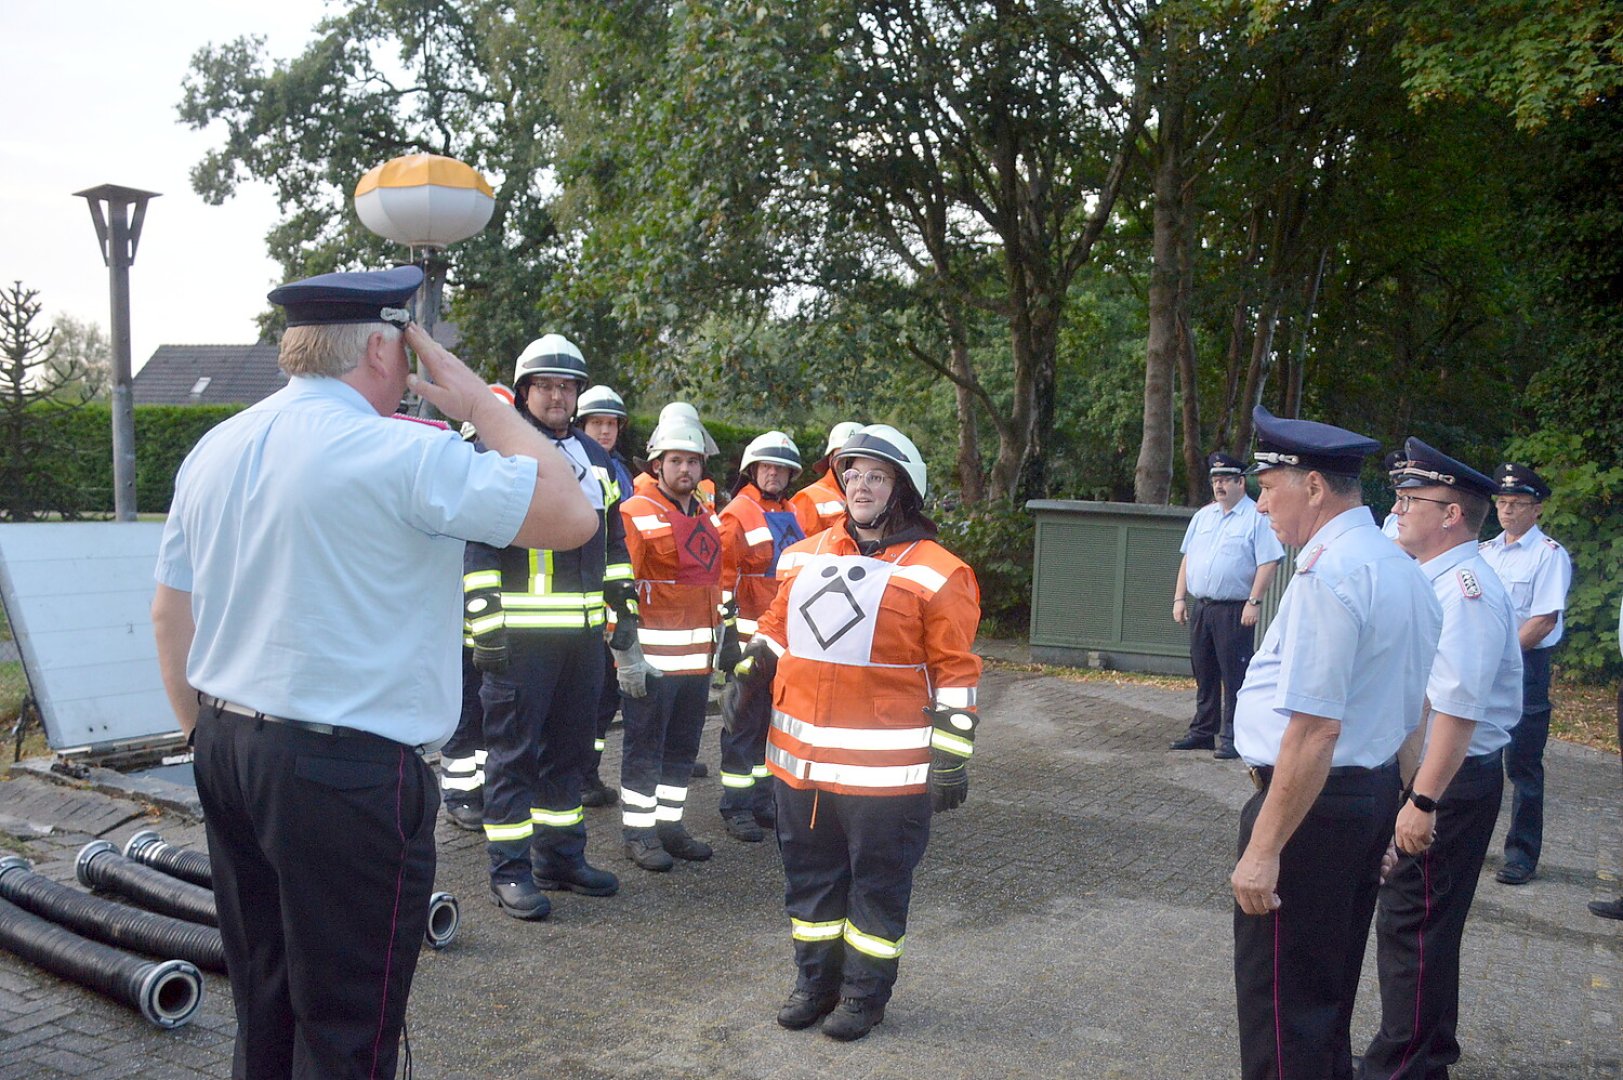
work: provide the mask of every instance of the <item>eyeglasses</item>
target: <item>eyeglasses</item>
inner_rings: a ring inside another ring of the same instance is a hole
[[[859,484],[871,488],[884,487],[894,482],[894,477],[889,473],[878,470],[863,471],[855,469],[848,469],[841,474],[842,479],[848,488]]]
[[[1422,502],[1445,506],[1453,505],[1452,500],[1433,499],[1407,494],[1403,494],[1396,497],[1395,510],[1399,513],[1408,513],[1415,502]]]

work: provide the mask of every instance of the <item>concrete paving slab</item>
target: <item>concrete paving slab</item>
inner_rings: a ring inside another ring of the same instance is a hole
[[[1231,1077],[1237,1073],[1229,890],[1238,810],[1251,791],[1242,769],[1204,754],[1166,752],[1192,712],[1191,692],[1140,683],[1075,682],[1026,672],[992,671],[982,687],[982,729],[966,807],[938,818],[917,882],[900,982],[883,1026],[855,1045],[779,1028],[772,1019],[794,976],[775,847],[731,842],[720,827],[715,728],[708,729],[703,754],[713,773],[690,788],[689,829],[718,848],[714,861],[649,875],[619,856],[617,809],[588,810],[591,859],[622,876],[622,892],[612,899],[559,895],[547,923],[506,919],[486,899],[482,838],[440,821],[438,886],[459,896],[465,922],[450,949],[422,953],[409,1016],[415,1076],[735,1080],[845,1077],[902,1080],[996,1077]],[[1539,880],[1515,890],[1493,882],[1494,848],[1465,940],[1461,1037],[1466,1051],[1455,1080],[1602,1080],[1623,1074],[1623,925],[1590,917],[1584,903],[1616,893],[1623,845],[1618,761],[1582,747],[1551,744],[1546,854]],[[225,980],[210,976],[202,1015],[190,1027],[161,1033],[127,1010],[0,953],[0,1075],[229,1077],[233,1023]],[[0,841],[58,880],[72,881],[72,855],[91,838],[121,842],[146,827],[178,846],[204,847],[202,825],[180,812],[14,773],[0,781]],[[1355,1017],[1355,1044],[1377,1024],[1373,948]],[[48,834],[13,827],[18,821],[49,824]],[[605,776],[619,765],[612,745]]]

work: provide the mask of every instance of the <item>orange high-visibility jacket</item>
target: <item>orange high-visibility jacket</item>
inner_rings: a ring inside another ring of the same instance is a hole
[[[641,471],[634,476],[632,484],[634,494],[647,495],[658,492],[659,480],[647,471]],[[695,493],[705,505],[706,509],[714,510],[717,499],[716,483],[708,477],[702,477],[698,483]]]
[[[780,588],[757,630],[779,656],[766,758],[767,769],[793,787],[863,795],[896,795],[926,792],[933,722],[924,710],[938,705],[973,710],[982,662],[971,650],[980,615],[978,584],[971,568],[932,540],[901,541],[865,558],[844,526],[827,530],[790,547],[779,559]]]
[[[753,484],[745,484],[720,513],[724,551],[722,578],[724,597],[735,599],[737,606],[736,625],[741,645],[747,644],[755,632],[758,621],[778,592],[779,580],[775,572],[781,551],[804,538],[804,532],[788,501],[769,499]]]
[[[790,501],[806,535],[811,537],[831,527],[845,512],[845,499],[831,468],[813,483],[792,495]]]
[[[638,593],[640,613],[639,641],[648,663],[669,675],[705,675],[710,673],[720,625],[722,549],[720,520],[696,499],[697,514],[689,516],[656,487],[651,493],[637,495],[621,503],[627,547]]]

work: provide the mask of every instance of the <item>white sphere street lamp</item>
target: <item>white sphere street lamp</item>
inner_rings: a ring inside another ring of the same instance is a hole
[[[359,180],[354,193],[355,210],[364,226],[383,238],[408,246],[412,261],[421,263],[426,274],[418,295],[417,314],[419,323],[432,335],[437,320],[447,266],[444,259],[436,257],[448,246],[477,234],[488,224],[495,206],[493,188],[475,168],[451,158],[432,154],[414,154],[395,158],[371,169]],[[427,402],[419,402],[419,413],[427,412]]]

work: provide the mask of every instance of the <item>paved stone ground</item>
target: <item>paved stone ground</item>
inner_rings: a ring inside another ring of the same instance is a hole
[[[622,893],[606,900],[563,895],[546,924],[507,920],[486,900],[481,839],[441,821],[439,885],[462,898],[463,930],[450,949],[422,954],[410,1010],[411,1049],[418,1077],[699,1078],[703,1080],[962,1077],[1229,1077],[1237,1074],[1228,890],[1237,812],[1251,788],[1237,765],[1164,750],[1192,712],[1192,693],[1135,683],[1073,682],[1015,671],[990,673],[980,695],[985,716],[967,806],[939,819],[917,883],[901,980],[884,1025],[852,1045],[777,1028],[772,1015],[792,983],[791,948],[781,907],[782,874],[773,847],[728,841],[717,818],[716,733],[708,730],[703,754],[714,770],[690,791],[690,829],[718,846],[715,860],[654,876],[619,857],[617,810],[589,811],[592,859],[622,875]],[[1619,891],[1619,763],[1591,750],[1556,744],[1550,749],[1548,835],[1540,879],[1517,890],[1493,883],[1494,854],[1481,887],[1465,947],[1461,1080],[1574,1080],[1623,1076],[1623,925],[1590,917],[1584,903]],[[0,952],[0,1077],[228,1077],[233,1026],[227,985],[211,975],[202,1016],[187,1028],[161,1033],[129,1011]],[[93,836],[121,842],[139,828],[157,828],[171,844],[202,847],[202,827],[177,813],[16,773],[0,783],[0,842],[58,880],[71,880],[76,849]],[[1371,948],[1354,1029],[1355,1044],[1370,1037],[1378,1020]]]

